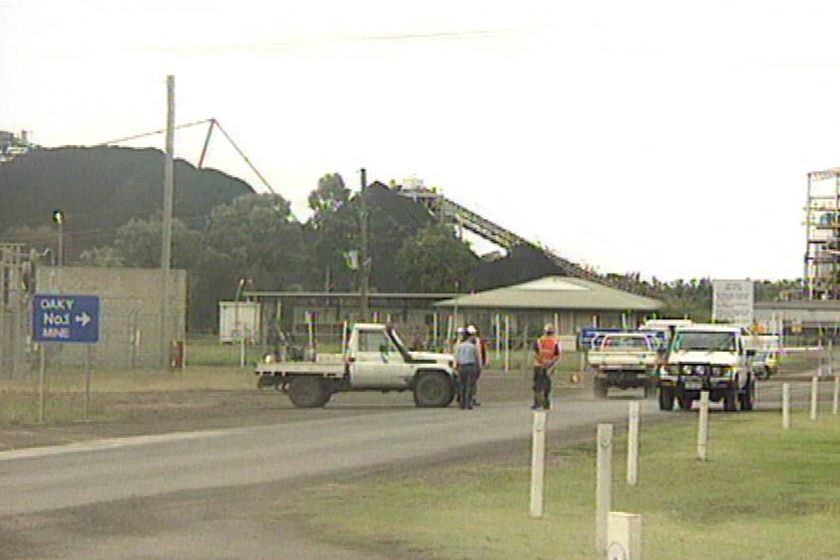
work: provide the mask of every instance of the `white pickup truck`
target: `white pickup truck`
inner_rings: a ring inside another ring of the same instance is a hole
[[[653,377],[658,361],[656,343],[652,336],[641,333],[610,333],[595,338],[592,343],[594,347],[588,352],[587,361],[593,373],[593,390],[596,398],[606,398],[609,387],[624,388],[643,388],[645,396],[653,392]]]
[[[454,400],[457,375],[453,369],[453,357],[448,354],[409,351],[392,328],[379,324],[356,324],[353,328],[343,358],[311,362],[276,362],[269,357],[257,366],[255,372],[260,387],[272,385],[287,393],[295,406],[308,408],[323,407],[335,393],[350,391],[412,391],[417,407],[447,407]]]
[[[756,350],[747,348],[747,336],[743,328],[738,326],[718,324],[695,324],[677,328],[668,353],[666,363],[661,366],[658,379],[660,410],[672,410],[675,398],[682,409],[690,410],[694,401],[699,399],[701,391],[709,391],[711,401],[723,401],[724,411],[735,411],[740,403],[740,410],[753,410],[756,383],[750,366]]]

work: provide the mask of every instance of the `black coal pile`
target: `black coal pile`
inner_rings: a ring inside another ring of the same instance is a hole
[[[52,210],[61,209],[66,213],[65,231],[69,234],[68,256],[74,256],[87,249],[110,242],[116,229],[133,218],[146,219],[162,209],[164,155],[160,150],[113,147],[63,147],[35,151],[0,166],[0,236],[22,226],[33,228],[52,226]],[[179,159],[174,166],[176,183],[174,215],[192,227],[203,227],[205,218],[214,207],[245,194],[253,193],[253,189],[245,182],[213,169],[199,169]]]
[[[365,195],[369,213],[369,245],[372,258],[371,283],[372,288],[380,292],[403,292],[397,273],[397,255],[405,240],[415,235],[434,221],[433,216],[422,206],[407,198],[400,195],[379,182],[375,182],[366,189]]]
[[[477,266],[474,272],[474,286],[477,291],[485,290],[512,285],[541,278],[550,275],[567,275],[568,271],[560,266],[537,247],[522,245],[510,250],[508,256],[489,262],[482,261]]]

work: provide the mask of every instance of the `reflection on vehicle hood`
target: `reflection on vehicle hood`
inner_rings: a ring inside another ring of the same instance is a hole
[[[414,359],[423,360],[432,360],[436,362],[449,363],[455,358],[450,354],[439,353],[429,352],[417,352],[413,351],[409,353]]]
[[[670,364],[706,364],[728,366],[739,364],[739,357],[737,353],[731,352],[709,351],[701,351],[693,350],[691,351],[678,351],[672,352],[668,360]]]

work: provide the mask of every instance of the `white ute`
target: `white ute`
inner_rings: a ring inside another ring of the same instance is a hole
[[[677,328],[669,349],[666,363],[661,366],[659,374],[659,404],[661,410],[671,410],[675,398],[683,410],[690,410],[694,401],[699,399],[701,391],[709,391],[711,401],[723,401],[724,411],[735,411],[740,404],[740,410],[752,410],[754,405],[755,384],[750,363],[756,351],[746,348],[746,334],[743,328],[731,325],[715,324],[707,325],[695,324]]]
[[[273,385],[288,394],[294,406],[309,408],[323,407],[334,393],[349,391],[412,391],[417,407],[447,407],[454,400],[456,375],[453,369],[453,357],[448,354],[409,351],[392,328],[379,324],[355,324],[342,360],[318,362],[275,362],[269,359],[257,365],[255,373],[259,378],[258,387]]]
[[[593,348],[588,352],[587,359],[593,374],[593,390],[596,398],[606,398],[609,386],[623,389],[642,388],[646,397],[653,392],[653,375],[658,364],[657,350],[653,336],[645,333],[608,333],[595,339],[592,344]]]

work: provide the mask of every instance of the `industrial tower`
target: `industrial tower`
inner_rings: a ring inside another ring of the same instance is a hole
[[[804,261],[804,284],[805,296],[809,299],[840,300],[840,168],[807,173],[807,200],[805,208],[806,246]]]

